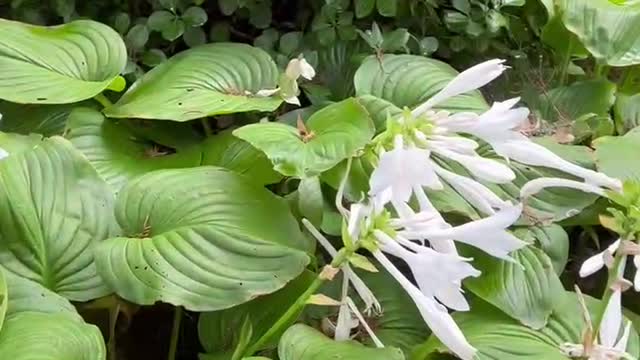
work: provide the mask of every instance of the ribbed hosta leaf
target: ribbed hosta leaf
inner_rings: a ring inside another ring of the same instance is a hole
[[[567,28],[577,36],[594,57],[611,66],[627,66],[640,63],[640,38],[638,34],[638,25],[640,21],[640,3],[619,4],[609,0],[564,0],[559,2],[562,9],[563,20]]]
[[[7,286],[9,297],[6,323],[0,332],[0,353],[2,357],[20,360],[104,360],[106,355],[103,338],[98,328],[92,325],[85,324],[82,318],[76,311],[69,301],[45,288],[41,285],[22,277],[7,273]]]
[[[201,153],[199,148],[184,150],[180,149],[174,154],[167,154],[164,150],[157,147],[152,143],[134,136],[131,130],[124,122],[105,118],[103,114],[96,110],[88,108],[77,108],[69,115],[66,136],[76,148],[82,152],[95,168],[100,175],[116,192],[129,180],[134,177],[157,169],[189,167],[201,165]]]
[[[108,26],[94,21],[80,20],[57,26],[48,27],[36,26],[23,23],[0,19],[0,99],[18,103],[34,103],[43,104],[72,103],[90,98],[103,91],[124,69],[127,58],[126,48],[119,34]]]
[[[272,89],[277,87],[278,69],[269,54],[260,49],[237,43],[215,43],[197,47],[180,53],[148,72],[131,87],[115,105],[105,109],[105,114],[110,117],[124,118],[122,117],[183,121],[215,115],[252,111],[274,111],[283,101],[277,97],[258,97],[246,94],[247,91],[253,94],[262,89]]]
[[[381,61],[376,57],[370,57],[365,60],[356,73],[354,79],[357,96],[372,95],[388,101],[400,108],[406,107],[413,108],[433,96],[458,74],[456,70],[446,63],[433,59],[412,55],[398,55],[388,54],[383,56]],[[464,111],[483,112],[489,108],[478,91],[454,97],[436,107],[454,112]]]
[[[320,360],[333,359],[366,360],[404,360],[405,358],[401,350],[393,347],[377,348],[366,347],[356,342],[350,341],[342,342],[334,341],[318,331],[308,326],[302,324],[298,324],[289,328],[282,336],[278,349],[278,355],[281,360]]]
[[[538,329],[544,327],[558,299],[562,297],[563,289],[561,282],[554,270],[549,258],[542,250],[529,246],[510,254],[517,262],[509,262],[491,257],[475,249],[471,249],[463,254],[474,259],[473,265],[482,272],[482,276],[475,278],[470,278],[465,281],[465,287],[478,296],[500,309],[505,313],[531,328]]]
[[[308,241],[302,234],[286,203],[265,189],[252,183],[249,179],[225,169],[214,167],[199,167],[190,169],[159,170],[134,179],[121,190],[116,203],[116,218],[126,236],[107,240],[98,247],[96,259],[99,272],[121,297],[139,304],[151,304],[162,301],[197,311],[210,311],[227,308],[247,301],[260,295],[274,292],[301,273],[309,259],[304,250],[311,250]]]
[[[108,294],[109,290],[97,273],[93,261],[93,246],[109,236],[113,228],[112,195],[108,187],[82,155],[65,139],[54,137],[40,142],[31,149],[11,155],[0,162],[0,262],[8,271],[37,282],[71,300],[84,301]]]
[[[343,160],[354,155],[357,150],[361,149],[367,144],[374,134],[374,126],[368,112],[356,99],[352,98],[330,105],[314,113],[306,122],[306,129],[300,129],[281,123],[274,122],[251,124],[235,130],[233,134],[249,143],[258,149],[264,152],[274,165],[275,170],[286,176],[293,176],[301,178],[317,175],[333,167]]]
[[[479,302],[474,303],[470,312],[458,313],[454,314],[454,318],[468,340],[478,351],[477,360],[568,360],[572,359],[560,352],[560,346],[566,343],[581,344],[585,326],[581,317],[582,310],[574,293],[561,293],[561,299],[557,303],[546,327],[540,330],[534,330],[520,324],[502,313],[497,309],[485,303]],[[448,351],[433,335],[426,343],[417,348],[412,357],[416,360],[441,360],[450,358],[439,354]],[[636,358],[638,354],[638,335],[632,327],[627,352]],[[598,300],[587,298],[587,303],[592,319],[601,311],[603,304]]]
[[[9,318],[0,334],[0,352],[3,358],[19,360],[103,360],[107,357],[103,339],[99,329],[92,325],[88,325],[80,320],[74,319],[65,314],[48,314],[29,312],[24,312]]]

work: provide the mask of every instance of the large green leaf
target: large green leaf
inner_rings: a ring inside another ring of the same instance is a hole
[[[354,82],[357,96],[370,95],[386,100],[400,108],[407,107],[412,108],[427,100],[448,84],[457,74],[456,70],[444,62],[424,57],[412,55],[403,55],[385,54],[381,60],[374,56],[367,58],[355,74]],[[488,106],[478,91],[453,97],[436,107],[455,112],[463,111],[482,112],[488,109]]]
[[[611,66],[628,66],[640,63],[640,38],[638,34],[638,25],[640,21],[640,3],[635,2],[627,4],[615,3],[609,0],[563,0],[558,3],[562,9],[562,16],[566,27],[578,37],[595,58]]]
[[[234,352],[241,354],[245,352],[246,348],[238,349],[240,332],[244,321],[248,321],[251,327],[251,337],[248,344],[252,344],[262,337],[289,308],[309,286],[315,277],[313,273],[307,271],[289,283],[282,289],[274,293],[259,297],[251,301],[232,308],[214,312],[209,312],[201,314],[198,325],[199,338],[206,352],[214,356],[223,357],[225,353],[229,359]],[[281,334],[276,334],[264,343],[264,348],[275,347]]]
[[[6,322],[0,333],[0,352],[3,358],[7,356],[17,360],[58,360],[62,359],[75,360],[104,360],[106,356],[103,338],[98,328],[92,325],[85,324],[83,320],[69,301],[45,288],[41,285],[25,278],[7,272],[7,286],[9,297]]]
[[[108,26],[97,22],[86,20],[74,21],[60,26],[44,27],[0,19],[0,67],[3,71],[0,75],[0,99],[18,103],[34,103],[43,104],[72,103],[90,98],[103,91],[124,69],[127,58],[126,48],[119,34]]]
[[[80,104],[39,105],[35,104],[18,104],[4,101],[0,101],[0,114],[2,114],[2,118],[0,122],[0,130],[6,132],[13,132],[27,135],[33,133],[37,133],[46,136],[61,135],[64,131],[66,124],[67,118],[72,109]],[[89,106],[90,102],[88,101],[81,104],[85,106]]]
[[[310,249],[310,244],[302,234],[286,203],[265,189],[254,184],[247,178],[222,168],[211,167],[154,171],[130,181],[121,191],[117,199],[115,211],[117,220],[127,237],[120,237],[107,240],[98,247],[96,261],[100,273],[121,297],[133,302],[146,305],[162,301],[197,311],[211,311],[227,308],[247,301],[257,296],[274,292],[301,273],[309,260],[304,251]]]
[[[562,121],[569,123],[586,114],[606,115],[611,107],[614,103],[615,99],[616,88],[615,84],[605,80],[586,80],[588,81],[576,82],[568,86],[555,88],[540,96],[540,109],[542,117],[549,121]]]
[[[370,95],[363,95],[357,98],[371,115],[373,121],[376,129],[376,133],[380,133],[386,129],[386,123],[389,117],[399,116],[402,112],[402,109],[398,107],[386,100]]]
[[[563,288],[548,256],[542,250],[529,246],[510,254],[516,262],[510,262],[490,257],[478,250],[469,248],[464,254],[474,259],[473,265],[483,273],[480,277],[466,279],[465,285],[471,292],[500,309],[505,313],[529,327],[536,329],[544,327],[559,297],[562,298]]]
[[[263,152],[259,151],[248,143],[234,136],[231,130],[227,130],[206,139],[202,145],[202,165],[211,165],[223,167],[244,175],[257,184],[262,185],[276,183],[282,179],[282,175],[275,171],[272,164]]]
[[[263,89],[273,89],[277,87],[278,69],[269,54],[258,48],[238,43],[214,43],[201,46],[182,52],[148,72],[129,89],[116,104],[104,110],[108,117],[127,118],[161,119],[183,121],[215,115],[252,111],[274,111],[283,101],[277,97],[257,97],[245,94],[248,90],[252,95]]]
[[[234,131],[234,135],[248,142],[258,149],[263,151],[273,163],[276,170],[286,176],[293,176],[301,178],[317,175],[333,167],[346,158],[354,156],[357,150],[361,149],[367,144],[374,134],[374,127],[368,112],[356,99],[352,98],[330,105],[318,111],[311,116],[306,123],[306,134],[301,134],[300,130],[285,124],[272,122],[247,125]]]
[[[106,360],[106,352],[103,339],[99,329],[92,325],[88,325],[79,320],[71,318],[65,314],[47,314],[31,312],[23,312],[8,319],[0,334],[0,348],[3,358],[18,360]]]
[[[156,169],[191,167],[201,165],[201,149],[195,147],[172,154],[165,154],[164,151],[151,142],[135,137],[130,128],[124,122],[105,118],[103,114],[96,110],[88,108],[77,108],[69,115],[66,136],[76,148],[82,152],[95,168],[100,175],[116,192],[129,180],[134,177]]]
[[[8,271],[35,281],[72,300],[84,301],[105,295],[110,291],[98,275],[93,260],[93,249],[96,244],[110,236],[113,228],[112,195],[108,187],[82,155],[65,139],[58,137],[42,140],[30,150],[14,154],[0,162],[0,262]]]
[[[405,358],[401,350],[393,347],[386,347],[381,349],[366,347],[356,342],[350,341],[339,342],[331,340],[317,330],[302,324],[298,324],[289,328],[282,336],[278,349],[278,355],[281,360],[325,360],[329,359],[360,360],[404,360]]]
[[[540,330],[531,329],[518,323],[487,303],[479,302],[474,303],[470,312],[454,314],[454,318],[468,340],[478,351],[477,360],[568,360],[572,359],[561,353],[560,346],[565,343],[581,344],[585,326],[581,317],[582,310],[574,293],[562,293],[560,300],[556,305],[546,327]],[[448,351],[435,337],[431,337],[426,343],[417,348],[411,359],[418,360],[427,360],[445,359],[440,353]],[[638,334],[632,328],[627,351],[635,357],[638,353]],[[593,320],[603,305],[599,300],[587,298],[587,304]]]
[[[640,129],[636,129],[631,131],[623,136],[608,136],[597,139],[594,143],[596,149],[595,152],[596,162],[598,170],[603,172],[608,175],[623,180],[631,180],[640,181],[640,164],[637,157],[640,152]]]
[[[570,241],[568,235],[562,226],[556,224],[552,224],[547,226],[531,226],[515,229],[515,235],[519,238],[530,243],[535,244],[547,255],[557,275],[561,275],[568,261]]]

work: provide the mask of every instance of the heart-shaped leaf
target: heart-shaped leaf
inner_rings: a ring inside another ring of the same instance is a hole
[[[88,108],[77,108],[69,115],[66,136],[76,148],[82,152],[95,168],[100,175],[116,192],[129,180],[134,177],[157,169],[191,167],[201,165],[201,150],[195,147],[172,154],[152,142],[134,136],[133,131],[124,122],[105,118],[103,114],[96,110]]]
[[[350,341],[338,342],[330,339],[318,331],[308,326],[301,324],[296,324],[288,329],[283,335],[278,347],[278,355],[281,360],[315,360],[338,359],[361,360],[404,360],[405,358],[401,350],[393,347],[377,348],[366,347],[356,342]]]
[[[83,320],[74,307],[68,300],[37,283],[26,278],[7,272],[6,273],[6,281],[9,294],[9,300],[7,312],[7,317],[26,312],[33,312],[57,314],[64,313],[79,320]]]
[[[478,250],[469,248],[464,254],[474,259],[473,265],[482,272],[482,276],[475,278],[470,278],[465,281],[465,287],[476,295],[500,309],[523,324],[534,329],[539,329],[545,326],[550,315],[556,303],[563,294],[563,287],[554,269],[548,256],[541,250],[528,246],[510,254],[516,262],[510,262],[490,257]]]
[[[70,300],[83,301],[106,295],[110,291],[98,275],[93,262],[93,248],[97,243],[110,236],[113,230],[112,195],[108,187],[85,158],[65,138],[53,137],[37,143],[32,149],[12,154],[0,162],[0,262],[8,271],[37,282]]]
[[[595,58],[611,66],[628,66],[640,63],[640,37],[638,37],[638,23],[640,23],[640,3],[634,2],[622,3],[615,3],[609,0],[592,0],[588,1],[578,0],[563,0],[558,3],[562,11],[562,17],[566,27],[578,37]]]
[[[108,26],[94,21],[80,20],[57,26],[48,27],[36,26],[4,19],[0,19],[0,66],[3,70],[0,76],[0,99],[18,103],[27,103],[50,104],[78,102],[95,96],[109,86],[124,69],[127,58],[126,48],[119,34]]]
[[[248,142],[258,149],[264,152],[273,163],[276,170],[286,176],[291,176],[302,178],[317,175],[333,167],[343,160],[354,155],[357,150],[363,148],[374,134],[374,127],[368,112],[356,99],[351,98],[328,106],[316,112],[308,119],[302,130],[285,124],[272,122],[247,125],[234,131],[234,135]]]
[[[412,55],[402,55],[386,54],[380,59],[374,56],[367,58],[356,72],[354,80],[357,96],[372,95],[390,102],[400,108],[407,107],[412,108],[427,100],[448,84],[457,74],[456,70],[444,62],[424,57]],[[436,107],[454,112],[464,111],[483,112],[489,108],[479,92],[475,91],[470,93],[457,96],[449,99]]]
[[[127,237],[109,239],[98,246],[96,259],[99,272],[121,297],[138,304],[148,305],[162,301],[196,311],[211,311],[227,308],[247,301],[257,296],[274,292],[301,273],[310,259],[305,253],[311,246],[301,232],[286,203],[262,187],[255,185],[247,178],[222,168],[212,167],[154,171],[130,181],[118,195],[115,211],[117,220]]]
[[[553,360],[569,360],[573,358],[564,355],[560,350],[560,346],[566,343],[582,344],[582,336],[586,327],[582,319],[582,309],[575,294],[564,292],[556,306],[547,326],[540,330],[533,330],[518,323],[487,303],[477,301],[473,304],[470,312],[454,314],[454,318],[468,340],[478,351],[477,360],[532,360],[536,359]],[[446,349],[435,337],[431,337],[426,343],[416,348],[411,359],[420,360],[439,360],[447,358],[442,356]],[[639,340],[637,332],[632,328],[626,352],[637,357]],[[587,297],[586,301],[592,320],[601,310],[603,305],[601,301]]]
[[[123,118],[163,119],[168,120],[183,121],[215,115],[252,111],[274,111],[283,101],[277,97],[259,97],[252,95],[263,89],[273,89],[277,87],[278,69],[268,53],[260,49],[239,43],[214,43],[201,46],[182,52],[154,68],[137,81],[115,104],[104,111],[108,117]]]

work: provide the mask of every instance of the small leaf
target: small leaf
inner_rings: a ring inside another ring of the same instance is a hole
[[[116,92],[120,92],[124,90],[126,86],[126,82],[125,78],[121,76],[117,76],[109,85],[106,89],[106,90],[110,90]]]
[[[203,30],[199,27],[191,27],[186,29],[183,35],[183,39],[187,45],[191,48],[202,45],[206,43],[206,35]]]
[[[195,6],[191,6],[182,14],[182,18],[187,26],[195,27],[199,27],[206,23],[208,19],[207,13],[201,7]]]
[[[279,123],[264,123],[248,125],[234,131],[234,135],[248,142],[265,153],[273,163],[276,170],[286,176],[294,176],[300,178],[315,176],[333,167],[346,158],[355,155],[356,151],[366,145],[371,138],[374,131],[372,122],[365,109],[354,99],[349,99],[329,106],[313,114],[306,124],[308,132],[300,133],[296,128]]]
[[[175,10],[177,5],[178,0],[159,0],[160,5],[166,9],[171,10]]]
[[[163,38],[169,41],[173,41],[182,36],[185,30],[185,26],[184,22],[180,19],[176,18],[176,19],[170,22],[163,28],[161,33]]]
[[[158,49],[150,49],[145,51],[143,55],[141,60],[143,64],[150,67],[154,67],[158,65],[167,60],[167,58],[165,54],[162,50]]]
[[[166,28],[168,28],[173,22],[177,20],[176,15],[168,11],[164,10],[159,10],[152,13],[149,17],[147,21],[147,25],[150,29],[154,31],[161,32]]]
[[[421,39],[419,43],[421,53],[425,56],[428,56],[432,54],[436,51],[438,50],[439,44],[437,38],[433,37],[426,37],[422,39]]]
[[[338,359],[342,358],[352,360],[405,360],[404,356],[401,350],[393,347],[377,348],[370,348],[353,341],[333,341],[318,331],[308,326],[301,324],[296,324],[289,328],[282,336],[278,349],[278,355],[281,360],[315,360]]]
[[[307,304],[313,305],[324,306],[339,306],[341,305],[340,301],[338,301],[327,296],[323,294],[314,294],[307,300]]]
[[[355,14],[357,18],[363,18],[368,16],[372,13],[375,8],[376,0],[355,0],[354,2],[355,10]]]
[[[382,45],[382,50],[389,52],[399,51],[405,49],[408,42],[410,38],[410,34],[407,29],[400,28],[384,35],[384,39]]]
[[[393,17],[396,16],[398,4],[398,0],[377,0],[376,3],[377,9],[379,14],[383,16],[389,17]]]
[[[128,13],[124,12],[123,12],[116,15],[114,21],[114,28],[121,34],[125,34],[129,28],[130,24],[131,24],[131,20]]]
[[[293,55],[294,51],[295,51],[300,47],[303,36],[303,32],[288,32],[283,35],[280,39],[279,44],[279,49],[281,53],[289,55]]]
[[[240,0],[218,0],[218,4],[221,11],[225,16],[230,16],[237,10],[239,6],[238,1]]]
[[[455,9],[465,14],[469,14],[471,9],[471,4],[470,6],[469,0],[452,0],[452,4]]]
[[[149,38],[149,32],[146,26],[138,24],[132,27],[128,32],[125,38],[126,43],[128,47],[134,50],[139,50],[143,48],[146,44]]]

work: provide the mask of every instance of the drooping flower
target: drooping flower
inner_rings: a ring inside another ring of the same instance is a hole
[[[259,97],[267,97],[279,94],[285,102],[299,106],[300,102],[297,96],[301,93],[297,84],[300,77],[308,80],[312,80],[316,74],[315,70],[301,54],[300,56],[289,61],[284,73],[279,80],[279,86],[274,89],[263,89],[258,91],[255,95]]]
[[[579,272],[580,277],[587,277],[597,272],[606,266],[607,267],[613,266],[613,259],[618,251],[625,251],[625,254],[633,255],[633,262],[636,269],[633,284],[635,291],[640,292],[640,254],[638,254],[638,247],[636,244],[618,239],[601,252],[592,256],[583,262]],[[629,251],[630,247],[634,250]]]

